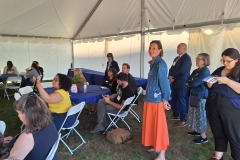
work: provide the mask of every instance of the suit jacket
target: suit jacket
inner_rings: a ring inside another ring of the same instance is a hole
[[[174,80],[172,84],[172,88],[182,88],[186,87],[186,85],[188,78],[190,75],[190,70],[192,65],[191,58],[187,53],[184,53],[180,58],[179,60],[177,56],[174,60],[173,63],[178,59],[178,61],[174,64],[176,65],[172,65],[170,69],[169,70],[169,76],[173,76],[174,78]]]
[[[118,64],[116,61],[112,60],[112,61],[109,68],[115,68],[117,71],[118,73],[120,70]],[[107,62],[107,64],[105,72],[105,77],[107,77],[108,66],[109,62]]]

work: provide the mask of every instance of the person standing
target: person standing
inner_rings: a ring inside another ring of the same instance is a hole
[[[107,74],[109,68],[115,68],[117,72],[117,74],[120,70],[117,62],[115,61],[112,53],[108,53],[107,56],[108,61],[107,64],[105,72],[105,76],[103,77],[107,78],[108,75]]]
[[[186,87],[187,80],[190,75],[190,71],[192,64],[190,56],[186,53],[187,49],[187,45],[184,43],[180,43],[177,48],[177,54],[180,55],[176,57],[169,71],[169,80],[171,84],[172,92],[172,99],[171,103],[173,111],[173,114],[171,118],[173,120],[180,120],[177,125],[177,127],[183,127],[187,125],[187,120],[188,100],[187,102],[188,97],[188,93],[187,86]]]
[[[163,56],[163,52],[162,45],[160,41],[155,40],[150,43],[149,50],[149,54],[152,59],[149,63],[150,63],[150,70],[148,76],[148,84],[144,101],[143,123],[142,130],[142,145],[147,146],[153,147],[148,150],[150,152],[160,152],[156,160],[165,160],[165,152],[169,145],[169,139],[168,130],[165,113],[164,109],[169,110],[171,107],[169,103],[171,91],[170,86],[167,75],[168,71],[167,66],[165,62],[161,57]]]
[[[222,58],[223,66],[215,70],[211,75],[216,76],[217,83],[212,84],[207,82],[208,87],[211,88],[211,92],[207,99],[206,105],[206,109],[208,113],[209,123],[213,134],[215,146],[215,156],[210,160],[218,160],[222,159],[223,153],[227,151],[228,145],[228,141],[231,149],[231,155],[234,160],[240,160],[240,125],[239,121],[240,113],[240,72],[239,74],[240,68],[240,55],[238,50],[234,48],[229,48],[222,52]]]
[[[204,78],[209,76],[210,72],[208,68],[206,67],[210,65],[210,59],[208,54],[206,53],[199,53],[196,59],[196,65],[198,68],[193,71],[188,80],[188,85],[190,92],[188,119],[189,125],[188,123],[188,128],[192,130],[191,132],[188,132],[188,135],[195,136],[201,136],[193,140],[193,142],[197,144],[206,143],[208,142],[207,135],[206,137],[207,122],[205,106],[206,100],[208,96],[208,90],[203,80]],[[193,98],[197,99],[197,106],[194,102]]]

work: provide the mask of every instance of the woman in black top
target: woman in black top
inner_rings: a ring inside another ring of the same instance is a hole
[[[117,83],[116,77],[117,73],[116,69],[114,68],[110,68],[108,71],[107,75],[109,76],[104,80],[104,81],[102,85],[103,86],[104,86],[110,89],[111,90],[111,94],[112,94],[116,93]]]

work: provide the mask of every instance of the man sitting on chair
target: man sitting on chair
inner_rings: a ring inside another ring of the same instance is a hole
[[[119,73],[116,77],[118,85],[119,85],[117,93],[110,96],[106,95],[103,95],[103,98],[98,101],[97,110],[97,124],[94,129],[89,132],[93,134],[98,134],[104,132],[105,128],[108,124],[106,120],[106,113],[117,113],[122,106],[125,100],[130,97],[134,96],[134,94],[133,90],[129,84],[128,83],[127,75],[124,73]]]

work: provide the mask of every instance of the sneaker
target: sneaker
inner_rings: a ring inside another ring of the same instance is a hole
[[[101,125],[96,125],[94,129],[90,131],[91,134],[95,134],[101,132],[103,132],[105,129],[106,128]]]
[[[195,139],[192,141],[196,144],[200,144],[209,142],[208,141],[208,139],[206,137],[205,139],[201,137],[199,137]]]
[[[194,136],[200,136],[201,134],[195,131],[191,132],[186,132],[189,134],[187,135]]]

